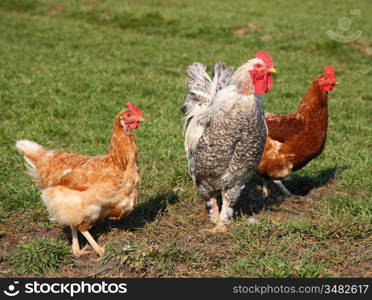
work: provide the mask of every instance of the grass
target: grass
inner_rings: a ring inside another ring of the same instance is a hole
[[[69,249],[57,242],[47,239],[38,239],[38,240],[27,242],[20,244],[15,252],[10,259],[10,264],[18,270],[22,274],[41,275],[55,273],[59,271],[61,264],[65,264],[71,262]]]
[[[24,271],[31,276],[41,276],[39,267],[51,260],[55,276],[81,277],[90,276],[167,277],[343,277],[371,276],[371,206],[372,180],[370,159],[371,141],[371,127],[370,122],[372,93],[368,80],[371,76],[372,24],[368,17],[372,12],[368,0],[312,2],[280,1],[187,1],[121,1],[1,0],[0,5],[0,145],[0,261],[0,276],[8,277]],[[225,234],[211,235],[202,230],[210,226],[204,207],[187,173],[187,166],[183,146],[181,106],[184,100],[186,79],[185,68],[196,60],[209,66],[222,58],[228,65],[239,66],[261,48],[273,55],[279,73],[264,105],[267,111],[284,113],[295,109],[312,79],[322,72],[324,65],[333,65],[340,84],[329,96],[329,127],[325,151],[305,168],[289,177],[284,183],[294,192],[304,196],[299,199],[287,199],[280,205],[264,203],[255,180],[251,182],[239,206],[243,212]],[[108,221],[97,225],[92,232],[107,249],[105,256],[99,262],[93,255],[74,261],[65,261],[57,256],[67,250],[52,245],[70,243],[71,237],[68,231],[49,221],[40,197],[25,169],[23,160],[14,148],[15,140],[26,138],[37,141],[47,147],[91,155],[105,153],[110,136],[113,117],[129,99],[143,110],[146,121],[136,132],[142,181],[140,203],[129,217],[118,222]],[[329,38],[325,32],[331,29],[337,32],[337,22],[342,17],[349,17],[353,24],[350,33],[358,29],[364,33],[358,40],[348,43],[340,43]],[[246,212],[252,208],[257,213],[258,224],[248,225]],[[29,267],[21,258],[36,254]],[[360,15],[350,15],[351,9],[360,9]],[[30,242],[42,236],[46,238],[42,242]],[[26,241],[16,250],[20,240]]]

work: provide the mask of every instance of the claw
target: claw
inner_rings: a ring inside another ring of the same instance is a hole
[[[73,252],[72,250],[74,256],[77,257],[81,257],[81,256],[93,253],[95,252],[91,250],[87,250],[85,246],[83,249],[78,249],[80,250],[74,249],[73,248]]]

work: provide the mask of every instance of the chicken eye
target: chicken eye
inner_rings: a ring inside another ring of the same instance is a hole
[[[255,67],[256,70],[261,71],[265,68],[264,67],[262,64],[256,64]]]

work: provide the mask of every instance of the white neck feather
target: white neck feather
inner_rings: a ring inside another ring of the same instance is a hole
[[[254,65],[259,64],[263,64],[263,60],[256,58],[249,60],[244,64],[237,69],[232,76],[231,81],[231,83],[236,85],[238,88],[247,87],[251,87],[253,94],[253,84],[252,79],[249,72],[254,69]]]

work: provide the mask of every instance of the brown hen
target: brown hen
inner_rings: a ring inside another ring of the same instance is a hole
[[[77,230],[81,232],[95,251],[101,256],[105,249],[98,245],[88,231],[97,221],[107,218],[119,219],[129,214],[135,206],[138,199],[140,179],[137,168],[137,146],[131,130],[138,128],[142,120],[141,111],[129,101],[128,108],[120,112],[114,120],[113,133],[107,155],[87,156],[71,153],[48,150],[36,143],[28,140],[21,140],[17,142],[16,147],[25,158],[29,172],[34,179],[37,187],[42,189],[42,199],[52,219],[61,224],[70,226],[72,231],[72,250],[75,257],[89,252],[80,248],[77,235]]]
[[[314,80],[304,96],[297,110],[288,114],[280,114],[266,113],[265,118],[268,129],[268,134],[261,162],[258,167],[258,172],[265,178],[273,181],[280,189],[285,196],[293,196],[291,192],[279,180],[302,168],[313,159],[317,157],[323,151],[326,140],[328,120],[328,92],[332,90],[336,83],[335,73],[331,65],[325,68],[325,74],[320,75]],[[269,193],[267,186],[267,182],[264,183],[264,193],[267,197]]]

